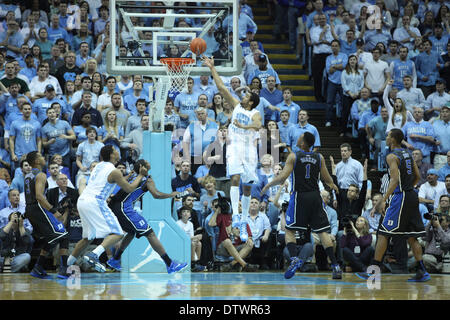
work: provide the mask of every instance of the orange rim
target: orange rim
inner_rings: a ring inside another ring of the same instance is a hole
[[[180,70],[181,66],[186,65],[194,64],[195,62],[195,60],[191,58],[161,58],[160,60],[163,64],[167,65],[169,69],[174,70]]]

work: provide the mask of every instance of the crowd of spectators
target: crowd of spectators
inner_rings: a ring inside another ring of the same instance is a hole
[[[245,271],[282,269],[289,254],[284,246],[285,213],[292,189],[290,180],[261,195],[262,187],[281,172],[287,153],[298,151],[297,140],[306,130],[315,136],[314,151],[321,152],[320,128],[324,127],[349,140],[340,146],[341,160],[337,164],[330,156],[333,178],[340,191],[338,195],[328,192],[320,183],[322,195],[331,226],[332,238],[339,262],[349,270],[363,271],[370,261],[381,216],[378,204],[386,188],[387,174],[382,178],[380,190],[373,190],[368,171],[385,171],[386,133],[393,128],[401,128],[405,135],[404,147],[410,149],[422,175],[417,190],[428,236],[423,241],[428,263],[440,272],[449,237],[450,149],[450,97],[447,86],[450,80],[450,6],[446,1],[362,0],[267,1],[267,8],[274,21],[274,37],[280,39],[282,35],[313,78],[315,101],[324,103],[323,126],[316,127],[309,122],[308,111],[293,100],[294,90],[282,82],[264,50],[264,45],[254,39],[258,31],[251,5],[241,0],[239,8],[239,37],[243,55],[242,75],[223,78],[232,95],[240,99],[241,93],[250,90],[259,94],[261,103],[256,107],[264,120],[258,143],[259,157],[258,182],[252,185],[250,209],[246,217],[249,240],[242,242],[238,230],[229,230],[231,219],[217,198],[229,196],[230,180],[226,171],[227,129],[233,110],[207,75],[187,78],[187,90],[168,97],[164,111],[165,129],[173,132],[172,189],[181,193],[173,202],[171,215],[191,239],[193,271],[215,270],[214,261],[233,261],[221,271]],[[55,205],[75,203],[89,181],[90,172],[101,159],[99,153],[102,146],[112,144],[122,155],[118,165],[126,176],[143,153],[143,131],[149,129],[149,106],[154,99],[154,78],[137,75],[113,75],[106,72],[106,49],[109,42],[109,1],[5,1],[0,2],[0,228],[1,257],[11,257],[12,270],[21,271],[29,262],[33,244],[32,227],[22,215],[25,209],[23,177],[32,170],[25,159],[27,153],[38,149],[47,158],[48,196]],[[308,231],[296,233],[299,254],[307,262],[301,271],[329,269],[318,236]],[[408,266],[408,245],[395,239],[386,259],[386,266],[392,273]],[[68,209],[70,213],[65,223],[69,231],[71,244],[81,239],[81,224],[73,205]],[[209,32],[204,37],[207,43],[207,55],[218,57],[228,49]],[[183,49],[173,45],[157,49],[159,56],[179,57]],[[162,22],[157,19],[132,17],[135,25],[156,26]],[[124,25],[118,35],[125,44],[133,37]],[[198,21],[180,18],[175,20],[179,27],[197,25]],[[362,158],[352,159],[352,146],[361,148]],[[125,58],[131,51],[122,45],[117,54]],[[151,39],[151,32],[137,32],[140,39]],[[231,18],[227,18],[215,29],[228,26]],[[204,12],[192,6],[191,12]],[[426,214],[434,213],[431,223]],[[11,239],[21,240],[12,246]]]

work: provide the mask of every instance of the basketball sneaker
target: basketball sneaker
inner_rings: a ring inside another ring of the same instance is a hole
[[[355,275],[361,279],[364,280],[368,280],[370,277],[372,275],[366,272],[356,272]]]
[[[173,260],[170,266],[167,266],[167,270],[168,274],[169,274],[181,271],[182,270],[187,266],[187,263],[183,263]]]
[[[30,273],[31,276],[42,279],[46,279],[50,278],[50,277],[43,268],[43,267],[37,264],[35,264],[31,272]]]
[[[242,269],[243,272],[254,272],[258,271],[259,267],[259,265],[251,264],[247,263]]]
[[[239,228],[240,224],[240,215],[238,214],[233,214],[232,217],[232,228]]]
[[[420,268],[419,268],[415,276],[409,279],[408,278],[408,282],[425,282],[430,280],[431,278],[428,272],[424,271]]]
[[[106,271],[105,265],[104,267],[99,260],[99,259],[96,254],[92,253],[94,252],[90,252],[83,256],[83,260],[96,270],[97,272],[101,272],[102,273]]]
[[[241,241],[245,243],[248,239],[247,226],[247,222],[243,221],[244,222],[241,222],[239,226],[240,236]]]
[[[121,265],[121,261],[119,260],[117,260],[113,258],[112,258],[108,260],[107,263],[108,266],[117,271],[121,271],[122,270]]]
[[[289,279],[293,277],[295,274],[296,270],[301,268],[303,264],[303,260],[302,260],[297,257],[292,257],[290,266],[289,266],[284,275],[285,279]]]
[[[58,272],[57,277],[61,279],[67,279],[71,276],[67,273],[67,266],[64,266],[60,265],[58,269]]]
[[[342,271],[339,265],[332,265],[332,279],[342,279]]]

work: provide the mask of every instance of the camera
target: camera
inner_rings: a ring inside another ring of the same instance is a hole
[[[230,211],[231,204],[230,206],[230,201],[228,198],[224,197],[223,197],[219,194],[218,193],[218,198],[217,207],[221,209],[221,213],[224,214],[232,213]]]
[[[295,233],[296,244],[299,245],[303,245],[311,241],[311,232],[309,228],[306,230],[296,230]]]
[[[287,212],[288,206],[289,206],[289,202],[288,201],[284,201],[282,204],[281,209],[282,212]]]
[[[351,225],[351,222],[355,223],[358,217],[354,215],[347,215],[349,216],[344,216],[341,221],[342,223],[343,228],[346,232],[347,234],[351,234],[353,233],[353,229]]]
[[[66,197],[60,202],[57,209],[59,213],[64,214],[64,213],[68,208],[70,211],[71,212],[76,211],[76,206],[73,202],[71,198]]]
[[[432,220],[439,220],[440,216],[439,214],[435,214],[432,212],[428,213],[426,213],[422,216],[426,219],[431,221]]]
[[[141,43],[135,40],[132,40],[128,42],[127,47],[131,52],[135,51],[141,47]]]

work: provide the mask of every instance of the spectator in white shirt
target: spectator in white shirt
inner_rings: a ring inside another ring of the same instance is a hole
[[[439,203],[439,195],[445,193],[446,189],[445,183],[441,181],[438,181],[438,171],[435,169],[429,169],[427,173],[427,182],[421,185],[419,189],[418,198],[419,196],[419,202],[425,204],[430,211],[434,211],[438,207]]]
[[[378,97],[380,101],[382,97],[384,90],[390,78],[389,65],[384,61],[380,60],[381,52],[379,48],[375,47],[372,51],[372,61],[367,62],[364,66],[365,81],[365,85],[371,92],[373,97]]]

